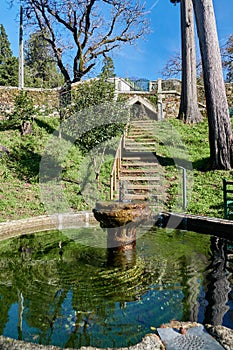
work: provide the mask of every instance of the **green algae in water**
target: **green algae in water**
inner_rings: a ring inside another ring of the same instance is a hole
[[[60,346],[77,348],[90,345],[103,348],[128,346],[140,342],[143,337],[153,329],[172,319],[213,323],[218,308],[217,321],[233,329],[232,281],[226,267],[226,242],[214,237],[188,232],[153,228],[137,239],[135,251],[117,254],[104,248],[99,248],[98,241],[106,238],[106,233],[97,227],[66,231],[52,231],[23,236],[0,242],[0,333],[6,336],[42,344],[51,344]],[[225,286],[226,293],[218,296],[219,306],[214,304],[214,298],[209,297],[209,291]],[[84,237],[88,241],[88,236],[96,236],[96,247],[83,244]]]

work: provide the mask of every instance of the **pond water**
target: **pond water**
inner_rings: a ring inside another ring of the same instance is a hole
[[[233,266],[233,244],[213,236],[203,235],[190,232],[152,228],[138,239],[134,250],[119,252],[98,247],[98,238],[105,239],[106,233],[98,227],[90,227],[73,230],[43,232],[0,241],[0,334],[14,338],[43,344],[77,348],[90,345],[102,348],[128,346],[140,342],[144,335],[153,331],[163,323],[173,319],[185,321],[189,320],[203,323],[220,324],[233,328],[233,280],[232,276]],[[96,248],[93,240],[92,247],[83,244],[83,237],[96,237]]]

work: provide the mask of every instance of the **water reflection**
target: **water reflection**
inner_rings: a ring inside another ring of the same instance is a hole
[[[139,342],[145,334],[151,332],[151,327],[156,327],[172,319],[198,321],[202,321],[214,324],[221,323],[229,326],[233,317],[233,305],[231,304],[229,291],[233,289],[227,262],[226,242],[206,235],[154,228],[142,236],[132,248],[119,251],[118,247],[107,249],[84,246],[79,243],[79,238],[91,233],[89,229],[83,228],[69,235],[58,232],[40,233],[0,242],[0,333],[14,338],[46,344],[52,344],[64,347],[78,347],[91,345],[104,348],[109,347],[123,347]],[[92,235],[105,235],[102,230],[94,229]]]
[[[208,303],[206,307],[205,314],[204,323],[215,325],[222,325],[224,316],[230,308],[228,304],[228,298],[231,288],[229,278],[229,273],[227,269],[227,243],[225,240],[215,237],[211,237],[211,250],[212,254],[211,258],[211,262],[207,269],[205,276],[206,277],[204,285],[205,287],[206,293],[205,297]]]

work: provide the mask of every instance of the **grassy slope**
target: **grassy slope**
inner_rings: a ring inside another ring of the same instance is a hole
[[[208,125],[206,120],[203,122],[196,125],[185,125],[176,119],[171,121],[180,134],[189,152],[193,168],[192,173],[194,182],[192,190],[192,198],[188,205],[188,212],[196,214],[206,215],[216,217],[223,217],[223,205],[222,182],[222,178],[224,177],[229,179],[233,177],[233,171],[216,171],[209,170],[209,154],[208,131]]]
[[[50,135],[58,126],[58,120],[55,118],[41,118],[36,119],[33,126],[33,135],[21,137],[18,130],[0,130],[0,144],[9,148],[10,152],[10,156],[3,155],[0,160],[0,177],[1,181],[0,194],[0,221],[2,221],[38,215],[46,213],[40,197],[39,176],[39,168],[41,156],[45,145]],[[173,125],[177,129],[188,149],[193,166],[193,171],[194,185],[192,191],[192,199],[189,203],[188,212],[192,213],[219,217],[223,217],[222,182],[222,177],[232,178],[233,171],[226,172],[222,171],[207,171],[209,151],[208,146],[208,130],[206,122],[196,125],[183,125],[180,121],[172,120]],[[91,209],[90,203],[80,194],[79,171],[79,167],[83,160],[81,153],[75,146],[72,146],[66,159],[63,163],[63,185],[70,207],[77,210]],[[167,203],[165,210],[172,210],[172,197],[175,192],[176,184],[177,170],[172,165],[165,168],[170,194],[170,203]],[[107,197],[109,190],[108,183],[110,166],[108,161],[102,170],[102,181],[99,187],[102,198]]]

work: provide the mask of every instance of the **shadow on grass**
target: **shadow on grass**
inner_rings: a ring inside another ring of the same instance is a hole
[[[157,158],[160,165],[163,166],[178,166],[183,167],[187,169],[200,171],[205,172],[212,170],[210,164],[210,162],[209,157],[201,158],[191,163],[191,162],[184,159],[178,159],[180,158],[175,159],[170,157],[165,157],[157,155],[156,154],[156,158]]]
[[[12,151],[9,160],[11,164],[9,165],[13,168],[13,172],[17,174],[18,179],[28,182],[34,183],[39,181],[40,176],[40,181],[45,182],[52,181],[50,180],[61,178],[62,168],[58,161],[54,157],[50,155],[43,155],[43,163],[41,163],[41,159],[42,159],[41,155],[29,149],[25,146],[21,146],[21,147]]]
[[[0,120],[0,131],[15,130],[21,130],[21,128],[20,121],[12,119],[2,119],[4,120]],[[38,127],[43,128],[46,132],[50,134],[54,133],[57,129],[57,127],[54,127],[52,126],[48,123],[43,120],[36,117],[31,119],[31,124],[33,128],[33,123],[36,123]]]
[[[0,131],[16,130],[20,130],[20,125],[15,123],[16,122],[13,122],[9,120],[1,120],[0,123]]]
[[[204,157],[206,158],[201,158],[197,160],[192,163],[193,167],[193,169],[200,171],[206,172],[211,170],[210,161],[209,157]]]
[[[156,156],[156,157],[158,161],[161,166],[174,166],[184,168],[188,170],[192,170],[192,163],[188,160],[180,158],[165,157],[157,155]]]
[[[38,181],[39,169],[40,165],[41,157],[38,153],[36,153],[29,149],[25,146],[20,146],[19,148],[15,148],[11,150],[11,153],[9,159],[9,165],[12,169],[13,172],[17,175],[18,179],[29,182],[33,182]]]
[[[55,128],[47,123],[43,120],[36,118],[35,117],[34,121],[39,127],[44,129],[48,134],[53,134],[56,130],[57,132],[57,128]]]

